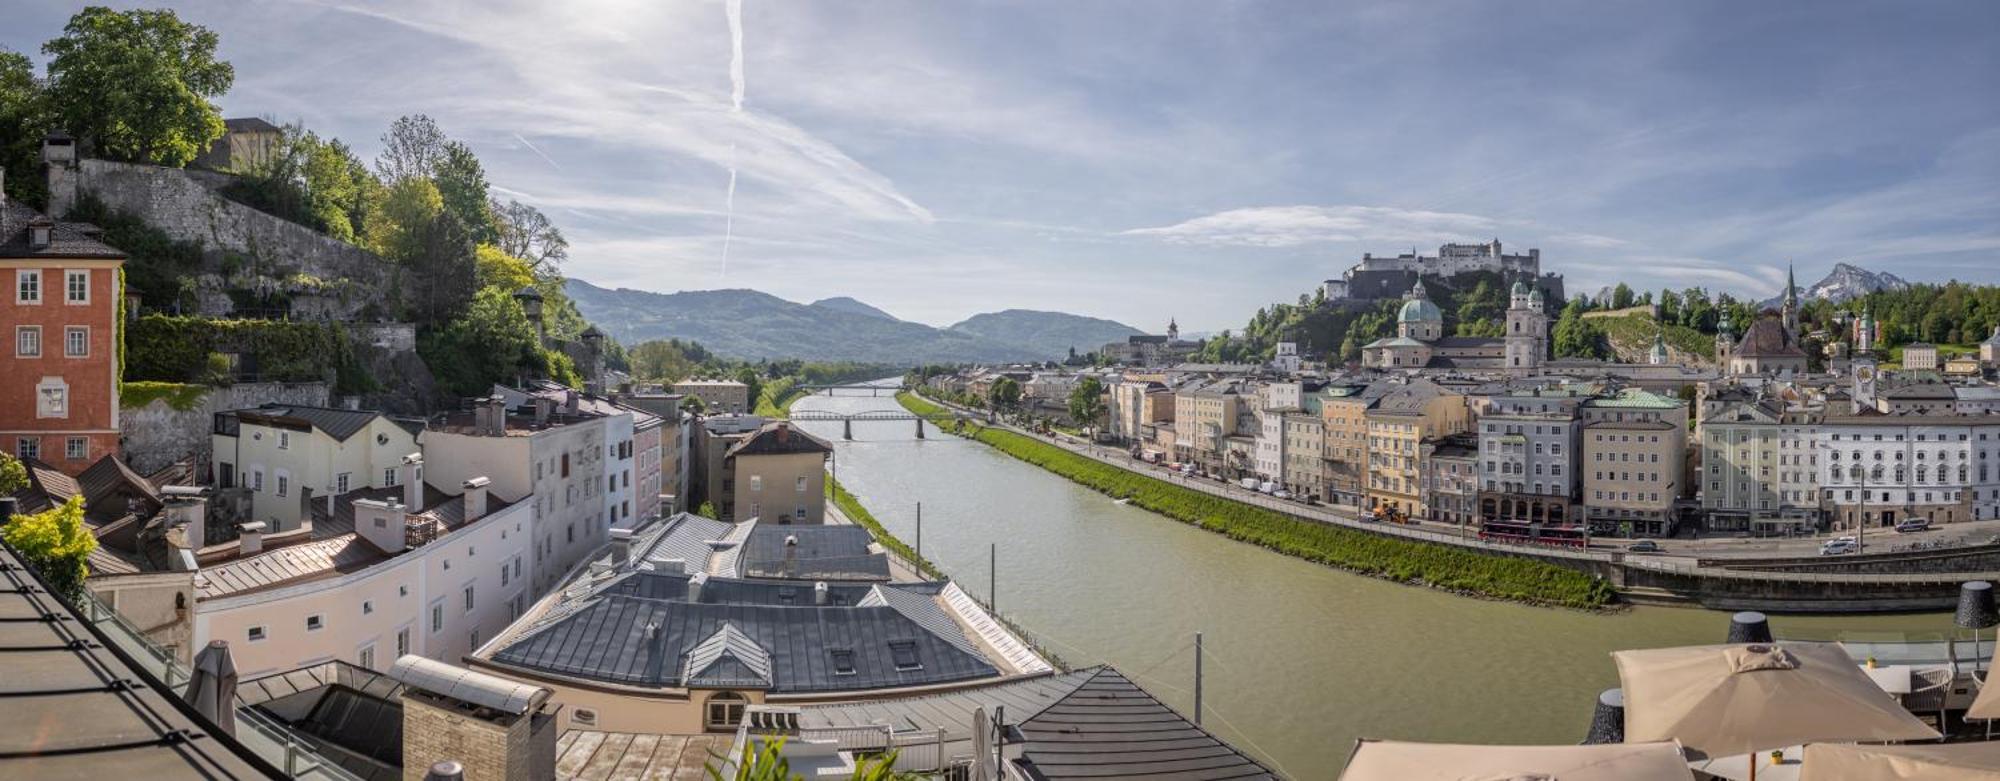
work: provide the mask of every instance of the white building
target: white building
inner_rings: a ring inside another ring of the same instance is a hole
[[[2000,420],[1987,416],[1931,415],[1857,415],[1826,417],[1815,443],[1824,454],[1818,476],[1821,492],[1836,528],[1851,529],[1863,524],[1871,528],[1890,526],[1907,519],[1920,519],[1942,524],[1970,520],[2000,519]]]
[[[221,489],[245,489],[248,500],[246,519],[265,521],[267,534],[296,530],[308,513],[306,502],[355,490],[397,486],[397,468],[402,458],[418,450],[414,432],[419,424],[395,421],[377,412],[275,404],[216,414],[211,436],[211,484]]]

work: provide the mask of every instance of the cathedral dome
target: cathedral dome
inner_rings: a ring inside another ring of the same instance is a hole
[[[1443,318],[1441,311],[1435,304],[1426,299],[1419,299],[1406,301],[1399,312],[1398,323],[1431,322],[1442,322]]]

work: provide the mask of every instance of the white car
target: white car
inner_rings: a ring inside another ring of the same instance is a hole
[[[1820,555],[1840,555],[1858,553],[1861,549],[1858,543],[1850,539],[1837,539],[1826,543],[1821,547]]]

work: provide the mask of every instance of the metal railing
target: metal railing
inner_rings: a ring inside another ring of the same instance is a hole
[[[253,707],[244,706],[237,709],[235,738],[243,746],[296,778],[336,781],[361,781],[360,777],[350,773],[320,753],[314,745],[301,738],[289,727]],[[92,593],[86,592],[77,610],[141,667],[164,682],[170,696],[184,696],[192,672],[170,652],[154,643],[124,617]]]

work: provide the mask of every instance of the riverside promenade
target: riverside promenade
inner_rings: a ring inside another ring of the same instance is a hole
[[[1496,543],[1480,540],[1465,528],[1444,529],[1360,520],[1352,508],[1309,505],[1280,499],[1214,480],[1178,475],[1157,466],[1133,460],[1124,451],[1083,443],[1062,435],[1046,436],[1003,422],[986,423],[988,412],[920,396],[921,401],[957,412],[983,425],[1008,431],[1126,471],[1311,522],[1340,526],[1367,533],[1472,549],[1488,555],[1531,558],[1593,574],[1612,584],[1627,602],[1695,606],[1726,610],[1752,609],[1785,613],[1845,613],[1947,610],[1955,604],[1959,585],[1968,580],[2000,580],[2000,546],[1987,545],[1906,557],[1895,554],[1876,554],[1865,557],[1877,571],[1828,572],[1828,562],[1816,556],[1759,558],[1753,566],[1738,567],[1728,558],[1630,554],[1618,549],[1577,549]]]

